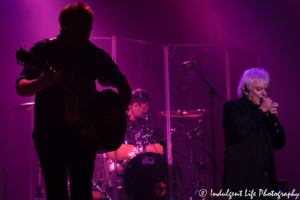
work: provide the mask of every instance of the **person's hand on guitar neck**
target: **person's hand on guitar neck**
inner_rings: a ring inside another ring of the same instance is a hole
[[[57,71],[55,70],[51,67],[50,66],[49,70],[45,71],[44,70],[38,79],[38,81],[42,86],[47,87],[57,82],[58,81],[59,81],[61,75],[61,71]]]

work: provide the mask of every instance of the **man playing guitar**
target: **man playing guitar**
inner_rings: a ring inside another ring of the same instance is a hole
[[[108,54],[94,45],[89,41],[90,33],[94,16],[92,10],[87,4],[81,2],[77,2],[67,5],[61,12],[59,18],[61,29],[61,33],[54,39],[40,41],[31,48],[30,52],[49,65],[49,70],[39,70],[31,71],[26,68],[21,72],[21,77],[17,79],[16,88],[18,95],[26,97],[36,94],[35,105],[35,118],[33,136],[35,146],[40,162],[46,184],[47,196],[47,200],[68,200],[67,179],[67,169],[69,173],[71,185],[71,200],[93,199],[91,192],[91,181],[93,173],[96,150],[85,144],[84,136],[78,127],[70,125],[65,112],[67,106],[66,102],[70,95],[70,90],[66,90],[62,85],[76,88],[78,84],[81,80],[88,80],[89,84],[82,91],[96,90],[95,85],[96,78],[102,86],[112,86],[117,88],[118,92],[118,104],[106,112],[105,116],[101,114],[97,117],[101,118],[105,124],[110,124],[114,122],[124,113],[125,114],[131,99],[131,88],[125,76],[119,71],[118,67],[112,60]],[[72,114],[69,118],[73,118]]]

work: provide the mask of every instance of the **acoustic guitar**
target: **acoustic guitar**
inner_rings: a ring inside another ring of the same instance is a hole
[[[81,80],[71,87],[68,86],[59,81],[58,82],[68,93],[66,100],[65,109],[66,118],[71,125],[78,127],[81,131],[84,140],[87,145],[98,153],[104,153],[117,150],[123,142],[126,133],[127,123],[127,117],[125,112],[120,114],[120,115],[113,123],[107,123],[104,121],[102,116],[108,116],[108,109],[114,107],[118,107],[119,103],[119,95],[114,91],[109,89],[98,92],[95,87],[95,81],[91,82],[90,80]],[[36,70],[38,69],[46,71],[51,67],[36,56],[20,48],[16,53],[17,63],[29,70]]]

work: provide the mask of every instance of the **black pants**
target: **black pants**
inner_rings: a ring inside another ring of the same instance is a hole
[[[68,142],[61,142],[56,143],[55,141],[50,142],[49,140],[39,140],[35,139],[35,146],[40,162],[41,167],[44,177],[46,185],[47,196],[47,200],[68,200],[67,174],[67,170],[68,170],[70,178],[71,195],[70,200],[92,200],[93,198],[91,190],[91,182],[93,175],[95,156],[96,152],[89,149],[82,141],[77,143],[76,145],[72,145]],[[58,141],[62,138],[57,138]]]
[[[247,197],[243,196],[245,197],[232,197],[232,200],[278,200],[277,199],[274,195],[274,197],[270,196],[266,196],[262,195],[259,196],[259,191],[256,191],[256,196],[252,196],[254,197],[251,199],[251,196],[250,198],[249,193]],[[271,192],[273,190],[270,182],[270,178],[267,174],[263,179],[261,185],[260,183],[261,187],[260,189],[262,189],[264,191],[266,188],[268,192]],[[245,192],[244,190],[243,193]]]

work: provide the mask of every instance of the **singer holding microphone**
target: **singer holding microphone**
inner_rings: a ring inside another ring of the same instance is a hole
[[[226,191],[228,189],[234,192],[242,191],[242,196],[233,197],[233,199],[251,199],[250,192],[254,191],[253,199],[277,199],[275,197],[264,195],[258,192],[263,191],[269,193],[273,191],[277,192],[277,183],[274,156],[273,150],[279,150],[285,146],[285,132],[278,119],[278,106],[280,105],[267,96],[270,79],[269,74],[264,69],[256,68],[252,68],[245,71],[240,80],[238,88],[238,95],[241,99],[226,102],[223,109],[223,120],[222,120],[224,132],[226,149],[225,152],[223,178],[223,190]],[[246,194],[246,188],[248,192]]]

